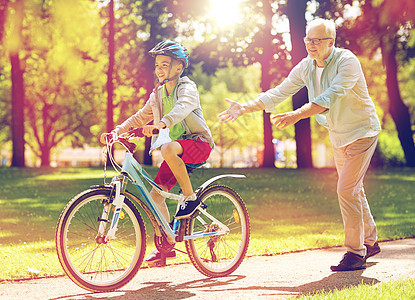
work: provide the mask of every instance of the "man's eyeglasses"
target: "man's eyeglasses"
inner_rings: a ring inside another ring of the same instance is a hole
[[[328,40],[333,38],[320,38],[322,39],[316,38],[311,38],[311,39],[307,37],[304,37],[304,43],[307,44],[318,45],[324,40]]]

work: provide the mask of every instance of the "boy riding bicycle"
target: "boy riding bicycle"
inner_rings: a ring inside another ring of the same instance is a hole
[[[155,60],[155,74],[158,81],[146,104],[140,110],[114,129],[111,134],[121,134],[127,131],[131,127],[143,127],[143,133],[148,137],[152,136],[151,151],[160,148],[164,160],[154,180],[165,191],[169,191],[178,181],[183,193],[183,201],[175,216],[176,219],[189,218],[202,203],[197,198],[193,190],[187,170],[186,165],[192,167],[203,164],[208,158],[214,146],[212,135],[203,116],[196,84],[186,76],[180,77],[189,64],[187,50],[179,43],[167,40],[156,45],[149,53]],[[167,220],[171,220],[164,198],[153,187],[150,194]],[[145,261],[154,262],[162,258],[157,248]],[[167,257],[175,257],[175,251],[168,253]],[[153,135],[154,129],[160,130],[159,135]],[[104,133],[101,137],[101,141],[105,140]],[[152,120],[154,125],[148,125]]]

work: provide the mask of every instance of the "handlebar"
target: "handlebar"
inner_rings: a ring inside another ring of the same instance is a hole
[[[130,128],[130,130],[126,133],[128,134],[132,134],[136,137],[144,137],[143,130],[143,128]],[[159,130],[158,129],[154,129],[153,132],[153,134],[159,134]]]
[[[146,136],[143,133],[143,128],[133,128],[131,127],[127,132],[122,134],[118,136],[116,141],[113,140],[113,135],[110,133],[106,134],[108,135],[107,144],[106,142],[107,146],[112,144],[115,142],[119,142],[119,143],[124,145],[130,152],[134,152],[136,145],[133,143],[129,142],[129,140],[135,137],[142,137]],[[154,134],[158,134],[159,130],[154,128],[153,133]]]

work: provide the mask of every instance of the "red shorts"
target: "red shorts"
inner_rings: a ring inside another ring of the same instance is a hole
[[[199,139],[197,141],[191,140],[179,140],[175,141],[181,145],[183,149],[183,153],[179,156],[185,164],[199,164],[205,162],[208,158],[211,152],[211,148],[207,142],[204,142]],[[157,184],[165,186],[169,190],[175,185],[177,181],[169,167],[165,161],[163,161],[157,174],[154,180]]]

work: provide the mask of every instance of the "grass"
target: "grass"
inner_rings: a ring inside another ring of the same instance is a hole
[[[332,169],[301,170],[285,169],[201,169],[192,174],[192,182],[195,187],[211,177],[222,173],[238,173],[247,175],[247,179],[226,179],[219,181],[234,188],[243,198],[249,211],[252,228],[251,239],[248,256],[269,255],[307,249],[343,245],[343,227],[336,194],[336,172]],[[55,227],[61,211],[68,201],[79,192],[93,185],[103,183],[103,170],[94,168],[36,169],[0,168],[0,253],[0,280],[64,274],[56,256],[54,240]],[[378,228],[379,240],[388,240],[414,236],[415,228],[415,204],[411,197],[415,194],[415,172],[411,169],[392,169],[388,170],[370,170],[365,180],[365,188]],[[148,241],[148,251],[153,250],[151,225],[147,221]],[[178,261],[188,261],[187,255],[180,255]],[[147,168],[150,174],[155,175],[157,168]],[[135,187],[131,186],[129,190],[136,193]],[[174,209],[172,201],[169,208]]]
[[[408,279],[406,280],[402,279],[396,281],[377,284],[375,285],[361,284],[357,286],[343,288],[342,290],[322,291],[311,295],[299,296],[298,300],[306,300],[310,299],[317,300],[353,300],[357,299],[362,300],[385,299],[392,300],[410,300],[415,299],[415,279]]]

